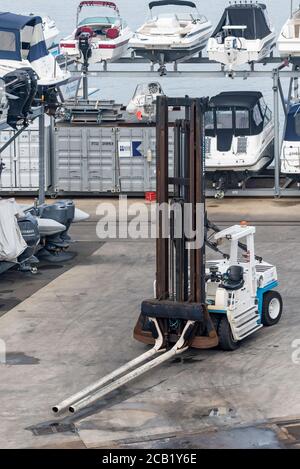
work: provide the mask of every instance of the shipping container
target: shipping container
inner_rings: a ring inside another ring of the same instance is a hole
[[[37,124],[32,124],[15,140],[1,153],[1,160],[4,166],[0,180],[0,190],[3,192],[37,192],[39,187],[39,133]],[[51,183],[51,161],[50,138],[50,123],[48,122],[45,128],[45,189],[47,190]],[[4,146],[15,134],[15,130],[5,130],[0,132],[0,148]]]
[[[54,183],[52,190],[57,193],[81,194],[97,193],[103,195],[111,193],[140,194],[156,190],[156,128],[149,126],[116,126],[112,127],[84,126],[76,126],[58,125],[55,131],[54,141],[55,169],[53,177]],[[170,155],[172,154],[174,136],[173,129],[170,129]],[[173,168],[170,166],[170,177],[173,173]]]

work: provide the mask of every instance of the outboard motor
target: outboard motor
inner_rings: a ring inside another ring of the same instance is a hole
[[[84,59],[84,62],[87,63],[90,58],[92,54],[91,44],[91,40],[92,36],[90,32],[82,32],[79,36],[79,43],[78,45]]]
[[[36,265],[40,261],[35,257],[40,241],[40,236],[38,227],[38,223],[35,217],[31,214],[27,213],[24,217],[18,220],[18,224],[23,238],[27,244],[27,248],[22,255],[18,258],[18,262],[20,265],[20,271],[27,271],[36,272]]]
[[[34,70],[30,68],[27,68],[25,69],[29,76],[31,81],[31,90],[27,100],[23,108],[23,113],[26,118],[30,112],[38,91],[38,76]]]
[[[4,80],[6,85],[6,92],[12,96],[8,98],[9,104],[9,108],[7,122],[12,128],[16,129],[18,123],[21,119],[25,119],[23,112],[23,108],[27,102],[29,94],[31,93],[31,80],[28,74],[25,70],[20,69],[15,71],[11,72],[4,76]]]
[[[51,205],[44,205],[39,207],[40,217],[42,218],[54,220],[62,225],[67,226],[69,218],[70,210],[67,206],[62,200],[56,203]],[[62,238],[61,234],[55,234],[47,237],[45,247],[49,251],[55,251],[69,248],[69,242]]]
[[[49,88],[48,88],[44,91],[43,89],[40,94],[40,98],[43,98],[45,106],[45,111],[47,115],[54,117],[56,116],[57,110],[59,106],[58,95],[57,89],[55,87]]]
[[[23,119],[26,126],[26,119],[30,110],[37,92],[37,86],[38,78],[35,72],[30,68],[22,68],[9,73],[3,77],[6,85],[6,92],[12,97],[8,97],[9,107],[7,122],[12,128],[16,129],[19,121]]]
[[[75,216],[75,205],[73,201],[71,200],[63,200],[56,203],[61,204],[67,207],[67,221],[63,224],[68,228],[64,232],[60,234],[60,237],[65,241],[70,243],[71,242],[71,238],[68,233]]]

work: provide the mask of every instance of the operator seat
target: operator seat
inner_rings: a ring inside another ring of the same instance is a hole
[[[235,291],[240,290],[244,285],[245,281],[244,280],[244,271],[243,267],[239,266],[231,266],[227,271],[225,275],[224,276],[223,281],[220,287],[226,289],[224,290]]]

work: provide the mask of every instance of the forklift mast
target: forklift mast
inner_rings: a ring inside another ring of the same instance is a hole
[[[157,246],[156,298],[144,301],[141,307],[141,313],[134,331],[134,338],[145,344],[153,345],[152,349],[147,351],[91,385],[52,408],[54,413],[58,414],[68,409],[70,413],[75,413],[95,403],[107,395],[175,357],[184,353],[191,347],[200,349],[215,348],[220,341],[207,309],[205,287],[205,248],[207,223],[205,209],[204,166],[204,115],[208,104],[208,99],[170,98],[163,96],[157,99],[157,193],[158,209],[162,204],[168,207],[168,211],[159,211]],[[176,236],[175,229],[179,223],[183,225],[186,211],[191,212],[192,231],[197,232],[200,225],[203,235],[200,243],[191,248],[191,237],[183,228],[181,236]],[[175,107],[185,108],[185,116],[174,123],[169,122],[169,108]],[[169,146],[169,129],[174,126],[175,138],[175,147],[172,155]],[[169,175],[169,164],[173,162],[174,174]],[[180,215],[174,207],[181,207]],[[170,232],[164,231],[167,224]]]
[[[161,96],[157,98],[157,174],[158,234],[156,244],[156,300],[145,300],[142,305],[142,313],[135,328],[134,337],[144,343],[153,344],[156,338],[156,330],[148,322],[148,318],[156,318],[160,323],[167,345],[176,342],[182,333],[186,321],[195,321],[188,344],[198,348],[215,347],[219,341],[207,310],[205,288],[205,241],[206,221],[205,198],[205,152],[204,117],[208,104],[208,99],[172,98]],[[169,122],[170,108],[184,108],[185,113],[184,118]],[[172,153],[169,146],[169,131],[174,126],[174,150]],[[166,225],[170,234],[166,237]],[[169,206],[169,211],[160,209]],[[173,176],[169,171],[173,167]],[[193,234],[197,239],[189,238]],[[187,234],[187,224],[189,229]]]

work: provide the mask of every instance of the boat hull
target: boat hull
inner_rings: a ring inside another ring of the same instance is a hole
[[[300,142],[290,141],[284,141],[283,144],[281,156],[281,172],[291,177],[296,178],[300,181]]]
[[[245,43],[241,49],[230,48],[226,49],[224,44],[218,44],[217,40],[213,38],[210,39],[208,43],[208,54],[209,60],[221,63],[226,66],[230,71],[240,66],[248,63],[259,62],[261,61],[270,55],[272,50],[276,46],[275,34],[273,34],[264,40],[244,41]]]
[[[150,48],[134,48],[134,51],[137,56],[140,56],[154,63],[162,63],[160,62],[169,63],[176,62],[180,61],[187,60],[203,50],[205,49],[206,43],[202,43],[190,48],[183,47],[173,48],[167,48],[165,47],[152,49]]]
[[[108,62],[112,62],[116,61],[127,52],[132,33],[130,29],[126,28],[118,38],[110,40],[98,40],[97,38],[91,39],[91,55],[89,59],[89,63],[92,64],[100,63],[104,61]],[[79,47],[79,43],[78,39],[75,39],[76,31],[74,31],[72,35],[61,41],[60,46],[60,52],[62,55],[76,59],[79,63],[84,63],[84,59]]]
[[[270,126],[269,134],[259,138],[253,137],[248,138],[253,140],[248,146],[247,152],[244,154],[239,154],[232,149],[228,152],[221,153],[223,152],[212,151],[212,155],[207,155],[206,160],[206,173],[224,172],[231,171],[229,172],[244,173],[258,173],[270,165],[274,158],[274,128]],[[260,140],[264,137],[264,147]],[[261,149],[258,152],[257,149]]]
[[[208,40],[212,30],[210,25],[199,31],[197,35],[195,33],[193,38],[188,38],[181,40],[178,38],[167,37],[163,38],[157,38],[149,36],[141,36],[139,37],[135,36],[130,42],[129,47],[134,50],[135,54],[149,60],[154,63],[170,63],[185,60],[192,57],[206,48]]]

